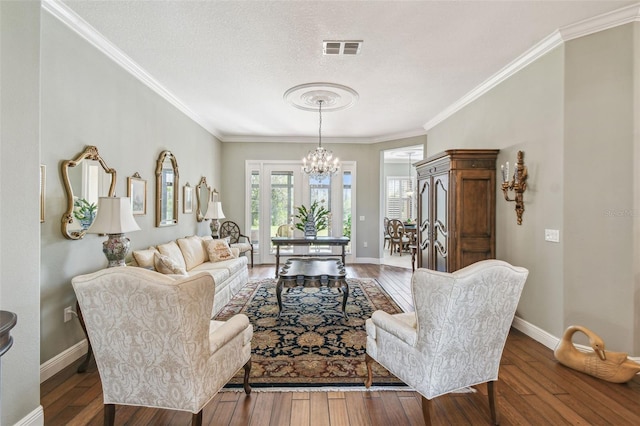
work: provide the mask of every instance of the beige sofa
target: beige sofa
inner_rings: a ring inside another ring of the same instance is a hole
[[[215,291],[214,302],[211,317],[215,316],[248,281],[248,261],[246,256],[239,256],[239,251],[229,247],[224,240],[215,240],[208,236],[191,236],[172,241],[144,250],[133,251],[130,266],[143,267],[173,278],[182,278],[202,272],[206,272],[213,277],[215,284]]]

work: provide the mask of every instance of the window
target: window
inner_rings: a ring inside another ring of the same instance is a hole
[[[388,177],[386,187],[386,203],[385,216],[391,219],[398,219],[404,221],[410,218],[413,218],[413,203],[414,205],[413,197],[407,194],[410,191],[412,191],[412,180],[408,177]]]

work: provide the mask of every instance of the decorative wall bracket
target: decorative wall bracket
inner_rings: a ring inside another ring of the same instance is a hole
[[[502,188],[504,195],[506,201],[515,202],[515,208],[518,226],[522,224],[522,217],[524,210],[523,194],[527,187],[526,181],[528,176],[528,172],[523,160],[524,154],[522,151],[518,151],[516,165],[511,180],[509,180],[509,162],[506,162],[506,166],[501,164],[502,180]],[[514,191],[514,196],[513,200],[509,196],[509,191]]]

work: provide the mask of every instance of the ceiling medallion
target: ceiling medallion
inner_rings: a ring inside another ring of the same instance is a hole
[[[308,111],[317,111],[320,100],[322,103],[322,109],[326,112],[337,111],[349,108],[354,105],[359,98],[358,93],[349,87],[337,84],[317,82],[319,83],[309,83],[295,86],[287,90],[283,95],[284,100],[296,108]]]

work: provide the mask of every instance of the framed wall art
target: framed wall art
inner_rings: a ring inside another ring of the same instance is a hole
[[[183,188],[183,213],[188,214],[194,213],[193,212],[193,186],[192,188],[188,182]]]
[[[127,195],[131,201],[133,215],[145,215],[147,208],[147,183],[137,172],[132,176],[127,178],[128,185]]]

